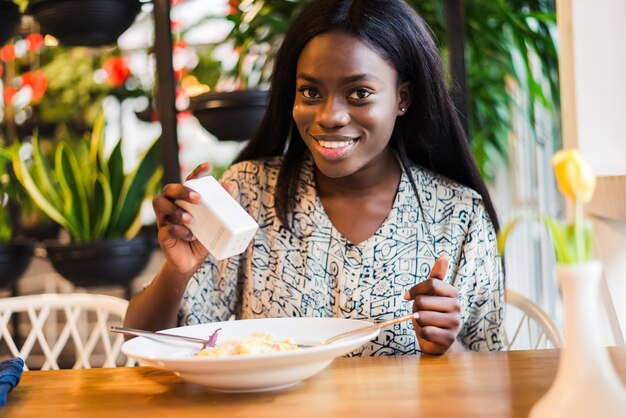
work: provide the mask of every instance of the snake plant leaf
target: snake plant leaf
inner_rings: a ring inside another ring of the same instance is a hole
[[[14,170],[18,181],[21,183],[37,206],[48,216],[68,231],[71,236],[78,236],[79,232],[75,225],[67,219],[64,213],[57,207],[53,204],[48,199],[42,192],[30,173],[24,161],[20,158],[19,151],[19,145],[16,144],[12,149],[12,158]]]
[[[107,163],[108,167],[108,178],[113,201],[117,201],[119,197],[123,184],[125,176],[123,158],[121,146],[121,139],[116,145],[110,155]]]
[[[113,207],[113,200],[109,182],[103,173],[98,173],[93,185],[94,192],[94,196],[92,209],[93,213],[93,228],[91,234],[91,238],[96,240],[103,238],[110,221]]]
[[[105,138],[104,134],[105,120],[103,113],[96,120],[92,131],[89,152],[89,161],[90,167],[94,167],[108,178],[108,166],[104,156],[104,148]]]
[[[136,169],[126,177],[116,206],[114,210],[112,219],[106,236],[125,236],[126,231],[133,225],[140,213],[140,208],[146,195],[148,185],[159,167],[160,153],[159,141],[157,139],[146,152]]]
[[[75,223],[80,233],[76,236],[72,237],[74,241],[84,241],[89,239],[90,222],[87,196],[81,174],[77,159],[71,149],[62,143],[57,148],[55,158],[55,170],[62,194],[65,202],[64,207],[68,218]]]
[[[58,186],[53,182],[54,178],[49,164],[43,153],[37,133],[33,137],[32,148],[33,146],[33,173],[36,184],[40,185],[40,190],[45,197],[56,207],[58,208],[62,207],[63,201],[58,191]]]

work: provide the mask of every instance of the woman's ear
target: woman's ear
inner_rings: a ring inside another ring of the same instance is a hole
[[[398,87],[398,96],[399,98],[397,114],[399,116],[403,116],[407,111],[412,102],[413,93],[412,88],[412,84],[408,81],[401,83]]]

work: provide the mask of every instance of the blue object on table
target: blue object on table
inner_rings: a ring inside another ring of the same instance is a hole
[[[24,364],[24,360],[18,357],[6,360],[0,362],[0,407],[4,406],[6,403],[8,393],[19,383],[23,370]]]

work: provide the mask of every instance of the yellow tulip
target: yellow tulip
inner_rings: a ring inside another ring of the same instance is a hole
[[[584,202],[591,200],[596,184],[596,178],[590,166],[582,157],[577,150],[570,149],[558,151],[552,158],[552,162],[554,169],[558,188],[563,195],[575,201],[577,196]]]

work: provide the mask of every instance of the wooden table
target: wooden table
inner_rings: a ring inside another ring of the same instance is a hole
[[[172,373],[149,367],[25,372],[19,386],[10,393],[6,407],[0,411],[1,417],[114,417],[227,417],[273,418],[277,417],[314,418],[339,417],[343,418],[398,417],[526,417],[530,408],[550,386],[556,371],[559,353],[556,349],[491,353],[453,353],[439,357],[416,356],[338,359],[326,370],[294,387],[280,392],[249,394],[220,394],[183,381]],[[622,378],[626,381],[626,347],[610,349],[611,355]]]

